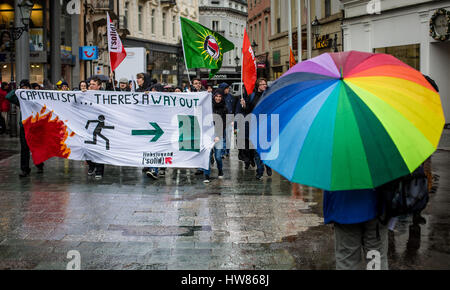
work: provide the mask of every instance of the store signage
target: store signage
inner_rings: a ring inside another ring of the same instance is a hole
[[[441,9],[436,10],[430,20],[430,36],[436,40],[445,41],[449,39],[450,35],[450,11],[441,8]]]
[[[98,75],[104,75],[104,70],[103,66],[95,66],[95,74]]]
[[[275,50],[277,51],[273,51],[273,65],[280,65],[281,63],[281,55],[279,50]]]
[[[266,64],[264,63],[257,63],[257,68],[265,68],[266,66]]]
[[[317,36],[315,41],[316,47],[317,49],[324,48],[326,48],[331,47],[332,39],[330,39],[328,33],[327,35],[323,35],[318,37]]]
[[[98,58],[98,50],[97,46],[81,46],[79,49],[80,60],[97,60]]]
[[[227,79],[227,75],[221,74],[217,74],[211,79]]]

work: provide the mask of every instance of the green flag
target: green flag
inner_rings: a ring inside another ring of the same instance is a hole
[[[233,49],[234,49],[234,45],[218,33],[211,30],[197,23],[180,16],[183,46],[187,68],[207,68],[212,69],[208,77],[211,78],[220,70],[222,63],[224,53]]]

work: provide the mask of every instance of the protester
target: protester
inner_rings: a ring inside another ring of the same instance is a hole
[[[56,83],[56,89],[59,91],[63,90],[62,89],[62,82],[64,81],[60,80]]]
[[[135,81],[131,80],[130,80],[128,84],[129,90],[131,91],[135,91],[136,89],[136,85]]]
[[[46,90],[54,90],[55,88],[53,84],[51,83],[49,79],[44,79],[43,85],[43,89]]]
[[[373,189],[368,189],[364,190],[336,191],[324,191],[323,202],[323,212],[325,224],[334,223],[336,269],[341,270],[348,270],[365,269],[368,263],[373,259],[373,255],[368,255],[369,251],[376,250],[375,255],[379,258],[381,270],[388,270],[387,249],[388,241],[387,226],[381,223],[378,218],[380,214],[379,209],[379,200],[377,192]]]
[[[263,78],[259,78],[256,83],[255,90],[251,95],[240,99],[240,102],[237,101],[236,114],[242,114],[246,116],[251,113],[256,106],[265,90],[267,89],[267,80]],[[247,122],[245,125],[245,148],[242,153],[244,160],[245,164],[245,168],[248,169],[250,164],[254,166],[255,162],[257,167],[256,174],[256,178],[261,180],[264,172],[264,166],[259,155],[255,149],[250,149],[249,130],[249,126]],[[272,171],[270,167],[265,166],[268,176],[272,176]]]
[[[208,85],[207,88],[207,92],[213,94],[213,86],[212,85]]]
[[[202,86],[201,81],[199,78],[193,78],[192,83],[191,92],[196,92],[205,91],[204,87]]]
[[[79,90],[83,92],[87,91],[88,89],[88,85],[86,81],[82,80],[81,82],[80,80],[79,86]]]
[[[162,92],[161,85],[159,84],[154,84],[150,77],[151,76],[146,73],[140,73],[136,75],[137,79],[136,82],[138,86],[139,87],[135,90],[138,92],[145,92],[156,91],[160,88]],[[144,166],[143,171],[149,178],[156,179],[158,178],[158,168],[154,167],[145,167]]]
[[[228,114],[234,115],[237,101],[229,92],[230,91],[230,87],[228,83],[223,82],[219,85],[219,89],[222,89],[224,92],[224,100]],[[227,127],[225,131],[224,142],[224,147],[223,154],[225,157],[229,157],[231,144],[229,144],[231,141],[231,135],[233,134],[234,124],[227,124]]]
[[[37,83],[32,83],[31,86],[32,89],[35,90],[40,90],[43,88]]]
[[[174,91],[175,92],[183,92],[182,89],[183,88],[177,87],[176,87]]]
[[[218,175],[219,179],[223,178],[223,171],[222,156],[223,146],[222,139],[224,134],[226,119],[226,115],[227,111],[223,97],[224,93],[222,89],[218,89],[215,93],[213,99],[213,112],[216,116],[220,117],[220,124],[215,123],[214,126],[215,130],[214,147],[211,152],[214,156],[217,166],[219,172]],[[204,182],[209,184],[210,180],[210,165],[208,162],[209,168],[206,170],[204,170]],[[217,119],[214,120],[218,121]]]
[[[69,85],[66,81],[63,81],[61,84],[61,90],[64,91],[68,91],[70,90]]]
[[[128,85],[128,79],[124,78],[120,78],[119,83],[119,91],[130,91],[130,89]]]
[[[10,109],[10,103],[6,98],[7,92],[8,94],[9,87],[8,83],[4,82],[1,83],[0,94],[0,134],[6,133],[8,129],[8,113]]]
[[[104,172],[104,164],[97,163],[90,161],[92,160],[87,160],[89,167],[88,171],[88,175],[91,176],[95,174],[95,179],[99,180],[103,178]],[[90,80],[89,85],[89,90],[101,90],[101,80],[97,77],[95,77]]]
[[[30,175],[31,169],[29,166],[30,152],[25,136],[25,132],[23,127],[23,123],[19,120],[20,126],[20,132],[21,154],[21,158],[20,162],[21,172],[18,177],[25,177]],[[11,90],[6,97],[10,102],[20,107],[20,103],[15,93],[15,90]],[[19,88],[28,90],[32,89],[29,80],[25,79],[20,82]],[[38,168],[37,173],[43,173],[44,163],[41,163],[35,166]],[[18,119],[21,120],[21,118]]]

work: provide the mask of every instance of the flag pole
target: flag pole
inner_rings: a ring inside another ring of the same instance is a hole
[[[109,43],[108,46],[108,55],[110,66],[110,71],[111,69],[110,77],[112,74],[112,82],[113,90],[116,91],[115,88],[115,84],[114,71],[112,70],[111,61],[109,49]]]
[[[190,77],[189,70],[188,68],[186,59],[185,54],[184,48],[183,33],[181,25],[181,15],[179,18],[180,28],[180,32],[182,44],[183,55],[184,59],[187,72],[189,84],[187,85],[189,85],[189,89],[188,90],[190,91],[191,82]]]
[[[111,59],[110,49],[109,42],[110,44],[109,36],[110,38],[109,32],[110,28],[110,24],[109,22],[111,21],[108,11],[107,14],[107,25],[108,49],[108,58],[110,66],[111,73],[110,74],[110,78],[112,74],[112,83],[113,89],[115,92],[115,88],[114,71],[112,70]]]
[[[242,82],[243,76],[243,53],[241,48],[241,72],[240,85],[241,99],[243,99],[243,80]]]

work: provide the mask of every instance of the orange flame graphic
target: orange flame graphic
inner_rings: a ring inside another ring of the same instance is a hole
[[[52,120],[53,111],[44,114],[47,109],[45,105],[43,106],[39,114],[39,112],[34,116],[33,114],[23,121],[23,124],[25,132],[26,140],[32,154],[34,163],[37,164],[41,163],[52,157],[57,157],[68,158],[71,153],[71,149],[65,143],[69,135],[67,126],[57,116]],[[73,137],[75,133],[71,132],[69,137]]]

